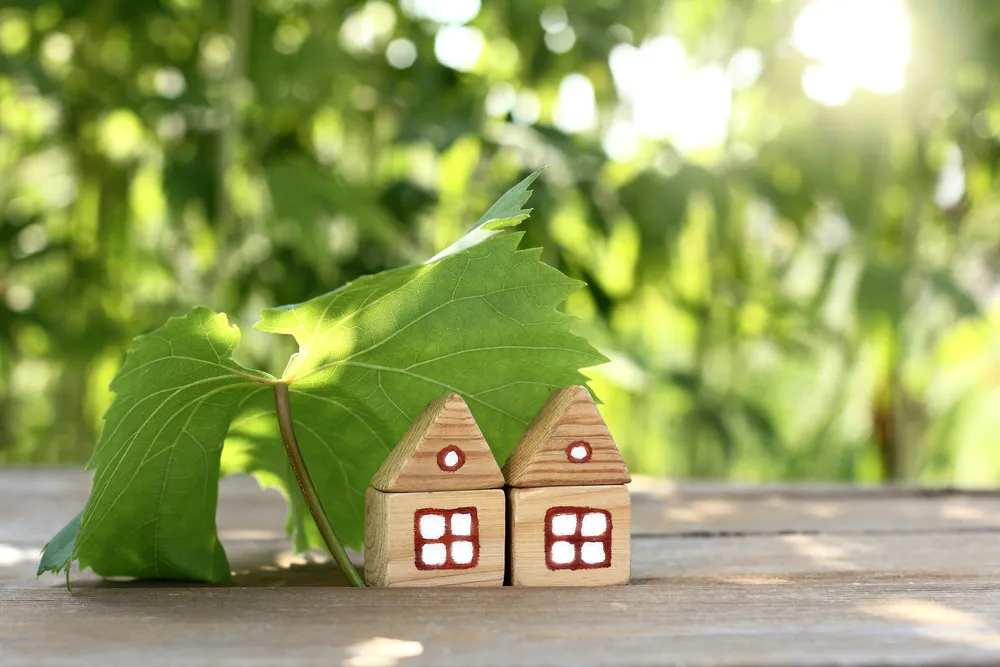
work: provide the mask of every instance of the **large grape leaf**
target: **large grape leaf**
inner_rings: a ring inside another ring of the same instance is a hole
[[[231,420],[244,396],[262,384],[275,382],[270,375],[238,366],[230,357],[240,338],[238,329],[228,324],[226,317],[199,307],[184,317],[170,319],[162,328],[138,338],[138,347],[129,353],[123,366],[110,385],[115,394],[89,466],[95,469],[93,488],[84,510],[46,548],[39,569],[62,570],[74,560],[102,575],[218,581],[230,578],[227,560],[216,534],[215,519],[221,449]]]
[[[605,358],[570,330],[575,319],[555,309],[567,296],[582,285],[540,261],[540,250],[517,250],[521,233],[481,235],[484,230],[514,226],[529,215],[523,208],[534,173],[509,191],[483,217],[469,234],[482,239],[476,244],[457,242],[436,261],[363,278],[307,302],[264,311],[257,329],[295,336],[300,348],[282,377],[291,384],[292,411],[308,467],[317,479],[320,496],[343,542],[358,547],[362,540],[364,491],[387,454],[427,404],[439,395],[453,391],[464,396],[497,458],[502,463],[555,387],[587,382],[578,369],[604,362]],[[256,438],[252,454],[244,441],[237,446],[255,463],[242,468],[294,498],[298,492],[275,451],[280,448],[272,416],[271,439]],[[321,546],[310,520],[301,505],[292,504],[289,520],[294,535],[312,536],[296,546]]]
[[[586,341],[570,332],[574,319],[556,308],[580,284],[541,262],[539,250],[518,250],[522,233],[500,231],[523,221],[531,175],[502,197],[466,237],[428,263],[368,276],[307,302],[264,311],[258,329],[294,336],[299,344],[280,381],[288,384],[294,425],[307,467],[342,542],[358,547],[363,539],[363,494],[377,468],[424,407],[437,396],[454,391],[464,396],[501,464],[555,387],[586,382],[579,369],[606,361]],[[101,574],[217,581],[229,578],[229,567],[214,528],[218,475],[241,470],[256,476],[262,486],[278,488],[289,500],[288,528],[298,550],[321,545],[319,535],[305,507],[279,437],[274,410],[273,376],[239,367],[230,357],[240,337],[223,316],[198,308],[142,338],[111,385],[116,395],[90,465],[97,469],[92,492],[83,513],[55,537],[43,555],[40,571],[65,569],[74,559]]]

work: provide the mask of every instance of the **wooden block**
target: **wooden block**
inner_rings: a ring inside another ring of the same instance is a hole
[[[413,492],[501,488],[504,483],[503,476],[488,445],[466,403],[458,394],[451,394],[432,401],[396,446],[372,480],[372,487],[385,492]]]
[[[504,466],[503,472],[509,487],[523,487],[568,486],[594,484],[626,484],[631,479],[617,446],[586,387],[574,386],[556,390],[528,429]]]
[[[366,492],[365,577],[370,585],[380,587],[446,586],[502,586],[505,566],[505,495],[501,489],[412,493],[386,493],[370,488]]]
[[[628,583],[630,576],[630,499],[626,485],[535,488],[512,488],[508,490],[508,516],[510,524],[510,551],[508,555],[512,586],[602,586]]]

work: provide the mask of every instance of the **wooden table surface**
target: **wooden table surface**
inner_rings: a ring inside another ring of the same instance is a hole
[[[818,486],[753,487],[716,484],[682,484],[640,479],[633,483],[633,582],[625,587],[583,589],[349,589],[330,563],[293,556],[283,535],[284,503],[274,492],[260,492],[250,479],[223,480],[218,518],[220,534],[236,573],[233,586],[101,581],[86,573],[74,574],[75,592],[69,596],[59,576],[33,577],[40,547],[81,507],[89,489],[89,476],[71,470],[0,469],[0,665],[212,665],[320,665],[329,666],[677,664],[773,665],[777,664],[912,665],[1000,664],[1000,493]]]

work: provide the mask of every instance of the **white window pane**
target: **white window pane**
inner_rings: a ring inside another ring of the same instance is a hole
[[[584,563],[589,564],[599,564],[605,562],[605,553],[604,544],[600,542],[586,542],[582,544],[581,553],[581,558]]]
[[[558,514],[553,516],[551,522],[552,534],[558,536],[564,536],[573,535],[576,531],[577,518],[575,514]]]
[[[581,528],[581,534],[586,537],[599,536],[603,535],[607,529],[607,517],[602,513],[595,512],[584,515]]]
[[[565,541],[557,541],[552,544],[550,556],[551,561],[556,564],[567,564],[573,562],[575,558],[575,548],[572,543]]]
[[[457,564],[461,564],[462,565],[471,563],[473,558],[473,543],[469,541],[457,541],[451,544],[452,556],[452,560]]]
[[[452,450],[447,452],[444,457],[444,463],[446,467],[451,468],[455,467],[459,461],[459,457],[456,451]]]
[[[420,534],[423,539],[439,539],[444,535],[445,529],[445,519],[443,515],[435,514],[426,514],[420,517],[419,525],[420,529]]]
[[[435,543],[433,544],[426,544],[422,546],[421,557],[423,564],[430,566],[439,566],[444,564],[446,560],[446,546],[441,543]]]
[[[581,461],[585,459],[587,455],[587,449],[582,445],[576,445],[570,449],[569,455],[572,460],[577,461]]]
[[[456,536],[470,536],[472,533],[472,515],[469,513],[460,513],[451,515],[451,533]]]

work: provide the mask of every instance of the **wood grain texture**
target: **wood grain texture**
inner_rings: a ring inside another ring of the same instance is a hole
[[[952,493],[940,494],[883,495],[861,494],[857,496],[804,494],[799,489],[728,494],[725,490],[683,486],[672,489],[667,485],[642,480],[629,485],[632,498],[632,534],[651,535],[700,534],[705,536],[716,535],[801,532],[806,533],[848,533],[890,531],[896,533],[944,530],[965,531],[1000,528],[1000,495]]]
[[[1000,527],[1000,491],[976,489],[885,487],[820,484],[754,485],[691,481],[680,482],[636,476],[631,484],[633,531],[642,534],[817,531],[821,532],[974,530]],[[0,468],[0,542],[40,547],[82,508],[90,489],[90,473],[76,468]],[[286,511],[285,502],[275,490],[261,491],[251,477],[232,476],[221,480],[217,523],[225,541],[227,535],[253,534],[275,536],[283,534]]]
[[[603,586],[625,584],[630,580],[630,502],[627,487],[623,485],[609,486],[593,486],[508,489],[508,514],[510,537],[509,567],[511,584],[515,586]],[[612,523],[610,567],[592,569],[552,569],[546,561],[545,519],[547,511],[554,507],[569,507],[590,508],[609,511]]]
[[[485,665],[847,665],[1000,665],[1000,492],[808,485],[755,486],[639,479],[631,485],[633,524],[631,585],[599,588],[441,588],[349,589],[329,559],[319,554],[293,556],[284,533],[285,503],[275,491],[262,492],[246,477],[227,478],[221,482],[218,527],[235,573],[232,586],[213,586],[166,582],[113,582],[74,572],[74,596],[66,594],[61,576],[34,577],[37,550],[81,507],[90,489],[89,474],[76,470],[0,469],[0,666],[240,666]]]
[[[630,476],[615,442],[586,387],[576,386],[557,389],[530,425],[504,466],[503,473],[508,485],[514,487],[532,487],[623,484],[630,482]],[[587,462],[572,462],[567,452],[574,443],[585,443],[590,450]]]
[[[807,532],[811,533],[973,531],[1000,528],[1000,492],[980,489],[926,489],[795,484],[767,485],[725,484],[717,482],[680,482],[637,476],[630,485],[633,534],[654,535]],[[90,473],[78,469],[62,468],[0,468],[0,543],[38,549],[81,509],[90,488]],[[275,540],[284,534],[285,502],[275,490],[261,491],[251,477],[233,476],[221,480],[217,523],[224,543],[257,536]],[[0,564],[0,580],[5,570]]]
[[[447,491],[420,493],[386,493],[370,488],[366,494],[365,578],[370,585],[381,587],[434,586],[502,586],[505,566],[505,535],[504,492],[499,489],[467,491]],[[422,509],[450,510],[463,507],[475,507],[478,515],[478,562],[474,568],[449,570],[419,570],[415,561],[415,512]]]
[[[834,535],[759,535],[732,537],[702,536],[637,536],[631,542],[632,585],[669,586],[686,579],[755,584],[780,581],[793,583],[807,577],[860,583],[874,577],[913,581],[917,586],[927,581],[950,577],[967,578],[995,588],[1000,597],[1000,535],[994,531],[979,533],[953,533],[936,531],[931,533]],[[275,532],[274,537],[229,531],[222,538],[235,574],[231,586],[244,587],[294,586],[299,587],[348,585],[328,557],[320,554],[292,555],[289,543]],[[26,547],[15,552],[10,544],[4,544],[3,554],[9,564],[0,566],[0,587],[64,589],[64,578],[50,575],[35,579],[37,547]],[[154,587],[187,588],[193,585],[180,582],[149,582],[103,581],[90,573],[73,572],[74,591],[97,587],[149,588]],[[594,588],[597,601],[601,594]],[[25,560],[14,560],[23,554]]]
[[[686,579],[657,585],[580,589],[499,588],[487,589],[184,589],[130,588],[81,590],[71,597],[61,590],[0,590],[0,662],[7,667],[87,665],[118,666],[291,667],[301,665],[360,667],[367,665],[464,667],[526,665],[580,666],[599,665],[996,665],[1000,657],[1000,603],[993,582],[945,576],[918,582],[897,577],[797,578],[782,582],[724,582],[708,579]]]
[[[385,492],[405,492],[492,489],[502,487],[504,482],[502,474],[487,443],[465,401],[457,394],[448,394],[431,402],[393,450],[372,480],[372,487]],[[464,456],[464,462],[457,470],[445,471],[439,465],[439,455],[445,447],[458,447]]]

